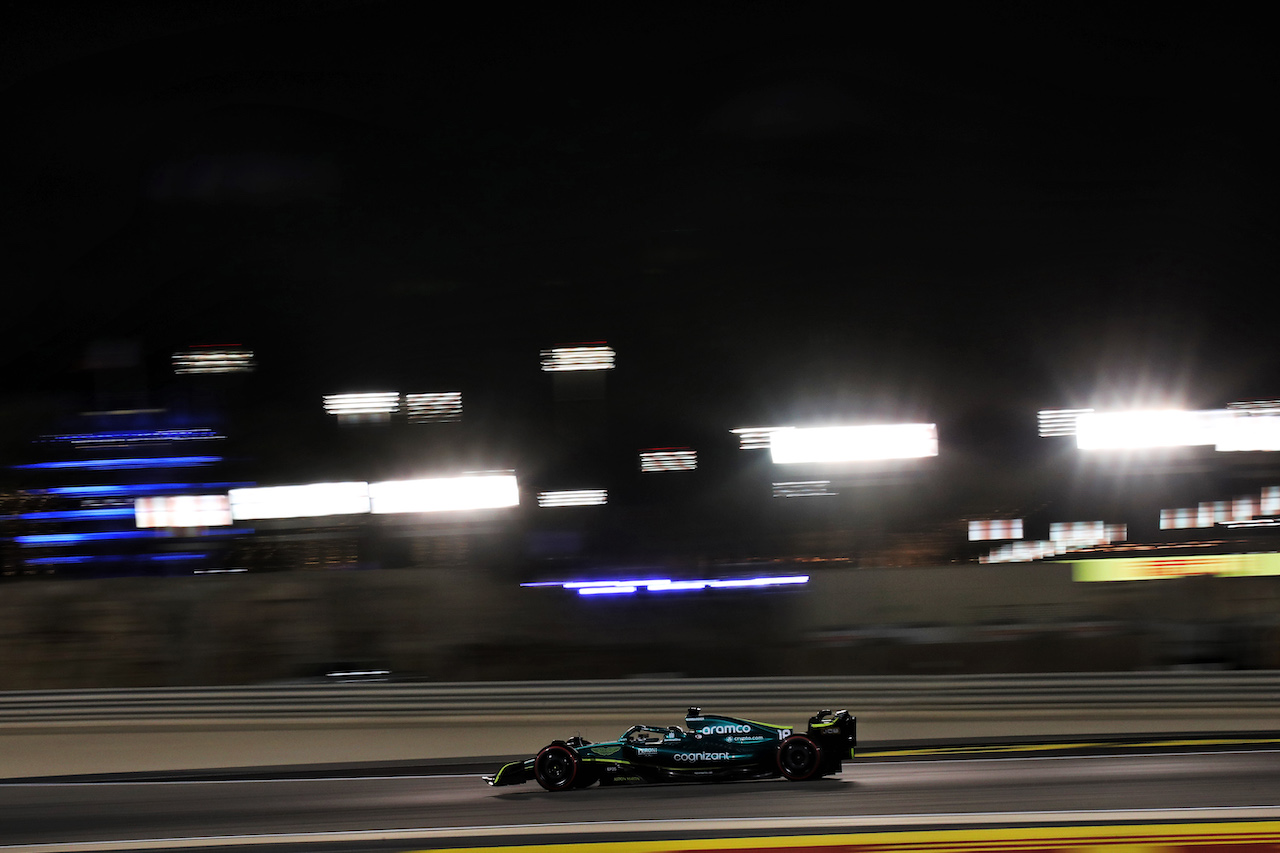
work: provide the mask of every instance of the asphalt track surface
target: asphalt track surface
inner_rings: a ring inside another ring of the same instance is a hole
[[[191,847],[197,838],[212,849],[259,847],[266,841],[289,841],[285,849],[400,850],[591,839],[807,833],[835,827],[992,826],[1024,821],[1103,824],[1131,820],[1181,820],[1216,810],[1214,820],[1280,817],[1280,734],[1181,739],[1165,738],[1072,744],[956,745],[865,749],[839,776],[804,784],[773,780],[697,785],[621,786],[547,794],[534,783],[494,789],[480,782],[478,765],[343,767],[89,778],[76,776],[0,783],[0,850],[145,849],[147,840],[168,839],[161,847]]]

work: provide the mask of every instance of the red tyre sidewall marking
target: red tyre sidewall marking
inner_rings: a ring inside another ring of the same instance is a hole
[[[806,781],[816,776],[819,772],[822,765],[822,750],[816,741],[804,734],[793,734],[782,741],[776,753],[776,762],[780,771],[785,778],[795,781]],[[796,777],[788,776],[786,770],[782,764],[782,753],[785,746],[794,741],[804,741],[809,743],[814,751],[815,759],[812,771],[806,775]]]
[[[564,751],[569,757],[572,769],[571,774],[562,786],[560,786],[555,790],[561,790],[571,788],[579,770],[579,762],[573,752],[566,746],[558,744],[552,744],[542,749],[538,754],[535,760],[535,774],[540,774],[540,761],[543,755],[552,750]],[[540,778],[538,783],[542,784]]]

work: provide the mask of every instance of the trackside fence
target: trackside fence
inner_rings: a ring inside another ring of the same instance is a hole
[[[86,724],[146,724],[290,722],[334,723],[392,721],[425,723],[465,720],[473,725],[491,720],[672,716],[692,705],[732,714],[775,712],[789,717],[823,708],[847,708],[861,716],[964,713],[1019,714],[1138,711],[1148,713],[1203,711],[1275,713],[1280,724],[1280,671],[1176,672],[981,676],[715,679],[640,679],[555,681],[424,683],[380,683],[0,692],[0,727],[17,728]]]

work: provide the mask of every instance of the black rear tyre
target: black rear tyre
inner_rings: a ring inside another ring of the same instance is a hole
[[[777,763],[782,776],[791,781],[805,781],[817,778],[821,775],[823,760],[822,748],[812,739],[805,734],[793,734],[782,741],[777,750]]]
[[[545,789],[552,792],[566,790],[574,786],[574,782],[578,775],[580,763],[574,750],[562,743],[554,743],[541,750],[535,758],[534,775],[537,782]]]

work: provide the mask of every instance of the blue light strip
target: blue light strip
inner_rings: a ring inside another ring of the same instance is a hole
[[[120,531],[94,532],[90,533],[69,533],[25,535],[14,537],[14,542],[25,547],[73,544],[83,542],[111,540],[154,538],[160,535],[161,531],[151,530],[124,530]]]
[[[649,592],[670,592],[693,591],[708,589],[760,588],[778,586],[792,586],[806,584],[810,577],[806,575],[791,576],[775,576],[740,578],[675,580],[668,578],[660,578],[554,582],[538,582],[522,583],[521,587],[540,587],[555,586],[577,591],[582,596],[632,594],[643,588]]]
[[[97,563],[126,562],[173,562],[205,559],[210,555],[206,553],[190,552],[188,553],[174,553],[147,555],[104,555],[56,556],[29,558],[24,561],[28,565],[51,565]]]
[[[590,587],[579,589],[579,595],[606,595],[631,594],[636,592],[637,588],[633,586],[610,586],[606,587]]]
[[[26,513],[14,517],[21,520],[38,522],[61,521],[113,518],[133,518],[135,514],[134,507],[108,507],[82,510],[62,511],[47,511]]]
[[[12,466],[15,469],[26,470],[55,469],[128,470],[161,468],[194,467],[213,464],[222,461],[221,456],[176,456],[174,457],[144,457],[46,462]]]
[[[84,542],[129,539],[168,538],[173,535],[166,529],[145,529],[84,533],[35,534],[14,537],[13,541],[23,547],[32,547],[66,545]],[[210,528],[204,529],[200,536],[223,536],[254,533],[251,528]]]
[[[119,485],[93,485],[58,487],[32,491],[36,494],[76,497],[127,496],[151,495],[176,492],[183,493],[205,493],[216,492],[233,488],[251,487],[255,484],[251,482],[217,482],[213,483],[162,483]]]
[[[190,429],[169,429],[126,431],[108,431],[93,433],[58,435],[49,437],[44,441],[63,441],[78,445],[89,444],[158,442],[220,439],[224,437],[208,428],[192,428]]]

